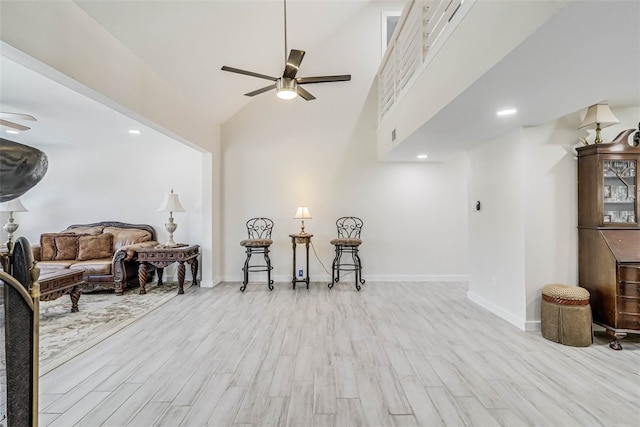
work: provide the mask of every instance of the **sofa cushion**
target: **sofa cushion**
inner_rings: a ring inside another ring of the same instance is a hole
[[[77,261],[73,260],[65,260],[63,261],[38,261],[37,266],[40,270],[40,274],[41,276],[48,273],[54,272],[58,272],[62,270],[69,269]]]
[[[56,235],[58,236],[54,236],[55,247],[56,249],[54,260],[58,261],[63,260],[75,260],[78,252],[78,235],[60,234]]]
[[[103,232],[104,227],[102,226],[80,226],[78,227],[70,228],[64,231],[64,233],[82,234],[86,234],[95,235],[102,234]]]
[[[151,233],[145,230],[132,228],[109,227],[105,227],[103,231],[105,233],[109,233],[114,235],[113,248],[115,252],[123,246],[149,241],[151,240]]]
[[[112,274],[112,259],[110,256],[109,258],[95,259],[84,261],[79,261],[70,265],[70,270],[82,270],[85,274],[90,275],[108,275]]]
[[[104,258],[108,258],[112,257],[113,239],[113,235],[109,233],[103,233],[105,234],[93,235],[83,235],[78,238],[78,251],[76,259],[79,261],[83,261]]]

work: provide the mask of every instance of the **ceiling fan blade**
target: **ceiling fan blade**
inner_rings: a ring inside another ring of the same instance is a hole
[[[317,98],[311,94],[307,91],[301,87],[298,86],[296,90],[299,96],[300,96],[307,101],[313,100]]]
[[[296,78],[298,85],[302,84],[323,83],[328,82],[351,81],[351,75],[337,75],[333,76],[329,76],[307,77]]]
[[[1,119],[0,120],[0,125],[8,127],[16,130],[23,131],[28,130],[31,128],[22,125]]]
[[[276,85],[274,84],[267,86],[245,94],[243,95],[251,97],[265,92],[276,88]]]
[[[300,50],[292,49],[289,54],[283,75],[283,77],[294,79],[298,71],[305,54],[305,51]]]
[[[253,72],[235,68],[226,66],[222,66],[221,70],[240,74],[251,76],[268,80],[275,81],[277,80],[277,78]]]
[[[37,121],[37,119],[31,115],[18,113],[2,112],[0,112],[0,117],[8,119],[12,118],[15,119],[19,119],[31,121]]]

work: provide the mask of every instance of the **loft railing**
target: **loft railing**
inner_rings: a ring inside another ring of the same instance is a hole
[[[463,2],[468,3],[476,0],[409,0],[404,10],[387,48],[378,73],[379,97],[379,122],[383,119],[397,101],[400,95],[416,72],[423,66],[435,51],[434,47],[439,47],[451,31],[454,23],[453,19]]]

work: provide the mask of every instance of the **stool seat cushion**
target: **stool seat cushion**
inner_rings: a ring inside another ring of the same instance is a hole
[[[565,300],[580,301],[588,301],[590,297],[590,293],[587,289],[577,286],[561,285],[555,284],[550,285],[545,285],[542,290],[542,295],[549,297],[553,299]]]
[[[273,241],[272,239],[245,239],[240,242],[240,245],[246,247],[266,247],[272,245]]]
[[[357,238],[335,238],[337,239],[333,239],[329,242],[333,245],[338,246],[358,246],[362,244],[362,240]]]

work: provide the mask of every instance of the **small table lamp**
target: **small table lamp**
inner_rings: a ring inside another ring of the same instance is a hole
[[[165,225],[166,230],[169,234],[169,239],[165,246],[169,247],[173,247],[177,246],[177,245],[173,238],[173,232],[177,229],[177,225],[174,221],[172,216],[173,212],[185,212],[179,200],[178,194],[174,194],[173,189],[171,189],[171,192],[165,196],[161,206],[159,207],[157,211],[165,212],[169,212],[170,214],[168,221]]]
[[[299,234],[301,235],[305,235],[306,234],[304,230],[304,219],[312,219],[309,209],[305,206],[300,206],[302,207],[298,207],[296,212],[294,216],[294,219],[301,219],[301,230]]]
[[[619,121],[612,113],[608,105],[609,104],[596,104],[589,107],[585,116],[579,129],[595,126],[596,133],[595,140],[595,144],[603,143],[600,134],[601,129],[608,126],[619,123]]]
[[[29,212],[26,208],[21,202],[19,198],[12,199],[13,200],[0,204],[0,212],[9,212],[8,222],[3,225],[3,228],[8,235],[8,242],[12,241],[14,232],[18,229],[19,226],[20,225],[14,222],[13,213],[16,212]]]

